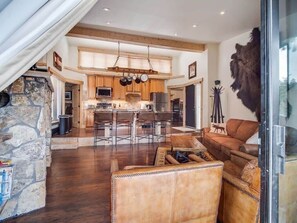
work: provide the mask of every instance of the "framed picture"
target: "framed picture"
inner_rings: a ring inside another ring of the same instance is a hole
[[[60,71],[62,71],[62,58],[55,52],[53,52],[53,63],[54,67],[55,67]]]
[[[67,101],[72,100],[72,92],[70,91],[66,91],[65,94],[65,100],[69,100]]]
[[[197,66],[196,62],[197,61],[193,62],[193,63],[189,65],[188,71],[189,79],[196,77],[196,64]]]

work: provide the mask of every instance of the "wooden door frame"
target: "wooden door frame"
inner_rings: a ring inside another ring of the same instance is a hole
[[[185,114],[186,104],[185,97],[186,92],[186,88],[187,86],[201,84],[201,89],[200,96],[201,94],[200,107],[201,113],[199,122],[202,124],[203,111],[202,107],[203,97],[203,78],[199,78],[199,79],[182,84],[178,85],[168,85],[167,87],[168,97],[168,101],[170,102],[170,100],[171,90],[175,89],[176,88],[183,88],[183,127],[185,127],[186,121],[185,123],[186,117],[186,112]],[[195,97],[195,103],[196,101],[196,95]],[[169,104],[169,109],[170,107],[170,103]],[[197,126],[197,123],[196,124]]]
[[[48,67],[48,71],[57,78],[63,82],[64,82],[64,85],[67,82],[73,84],[80,85],[80,123],[79,127],[82,128],[86,127],[83,124],[83,108],[82,104],[83,100],[83,93],[82,95],[83,86],[84,82],[82,81],[75,80],[66,78],[54,69],[50,67]]]

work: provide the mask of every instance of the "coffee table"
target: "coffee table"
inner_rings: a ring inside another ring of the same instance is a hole
[[[200,142],[199,142],[195,136],[185,135],[179,136],[181,135],[172,135],[171,138],[171,147],[158,147],[155,158],[154,166],[160,166],[165,165],[165,156],[170,153],[176,152],[193,153],[199,156],[203,159],[207,161],[215,160],[213,156],[207,152],[207,148]]]

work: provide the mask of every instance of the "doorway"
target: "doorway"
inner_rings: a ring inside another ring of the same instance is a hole
[[[183,126],[183,112],[184,92],[184,88],[174,88],[170,90],[170,109],[173,113],[172,125],[175,126]]]
[[[195,128],[196,128],[196,116],[195,96],[196,95],[195,86],[193,83],[192,85],[186,86],[185,90],[186,94],[186,127]]]
[[[71,118],[72,116],[72,127],[77,128],[81,127],[80,126],[80,85],[66,82],[65,85],[65,113],[66,115],[70,115]]]

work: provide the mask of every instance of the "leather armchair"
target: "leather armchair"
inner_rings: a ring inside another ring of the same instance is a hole
[[[224,162],[223,183],[222,187],[222,191],[219,210],[219,218],[220,222],[225,223],[232,223],[237,222],[246,223],[259,222],[259,210],[260,188],[260,168],[258,168],[258,162],[257,157],[238,151],[231,151],[231,159]]]
[[[156,166],[116,171],[112,173],[111,182],[111,222],[116,223],[145,223],[160,222],[164,223],[181,222],[216,222],[222,182],[223,164],[221,161],[206,162],[174,165]]]

